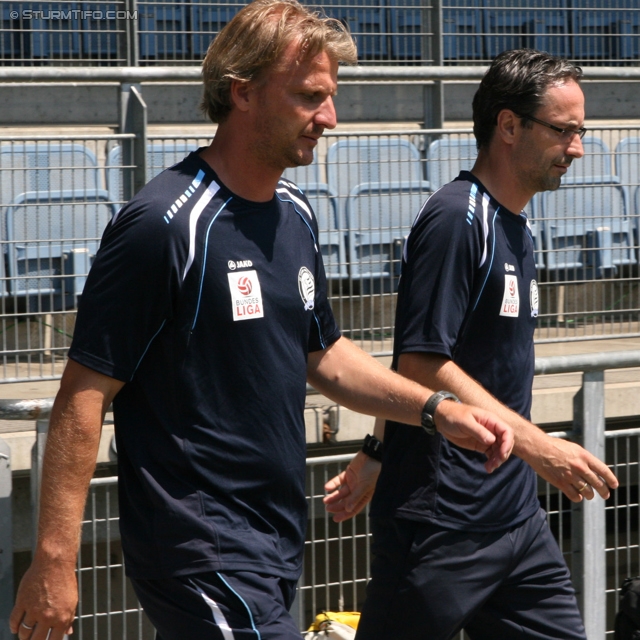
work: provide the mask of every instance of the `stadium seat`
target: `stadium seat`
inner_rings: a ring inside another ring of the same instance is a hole
[[[620,42],[620,57],[623,59],[638,59],[640,56],[640,12],[635,8],[627,7],[627,10],[620,12],[619,17],[619,26],[621,35]]]
[[[79,191],[95,192],[99,187],[99,173],[98,164],[95,154],[83,144],[51,141],[5,144],[0,145],[0,204],[5,206],[13,202],[19,194],[26,192]]]
[[[633,238],[631,222],[627,215],[626,192],[619,184],[603,183],[595,184],[563,186],[555,191],[548,191],[541,194],[541,208],[545,232],[546,266],[548,270],[568,272],[591,268],[598,278],[615,272],[618,266],[637,263],[633,248]]]
[[[434,191],[456,178],[462,170],[470,170],[475,162],[477,155],[477,150],[475,138],[467,138],[463,139],[446,137],[430,143],[427,154],[427,170],[428,180],[432,190]]]
[[[90,263],[97,250],[102,234],[114,211],[105,191],[89,192],[85,190],[69,191],[28,192],[20,194],[13,204],[6,209],[3,225],[7,245],[6,272],[10,295],[34,299],[38,308],[61,309],[75,306],[76,298],[82,291]]]
[[[640,193],[640,137],[628,137],[619,141],[615,149],[614,157],[615,159],[615,172],[623,187],[629,191],[630,197],[629,201],[633,203],[637,202],[637,194]],[[636,216],[640,215],[640,210],[636,206],[635,210],[629,213]]]
[[[139,1],[137,5],[139,17],[140,56],[142,60],[155,59],[185,59],[187,55],[187,18],[186,5],[183,1],[173,2],[146,2]]]
[[[339,0],[333,4],[323,6],[328,16],[336,19],[348,25],[357,45],[359,59],[380,59],[388,55],[386,7],[364,0]]]
[[[191,7],[191,49],[195,58],[203,58],[211,42],[215,36],[236,14],[242,5],[236,1],[218,2],[214,5],[205,0],[192,2]]]
[[[394,60],[422,60],[422,49],[425,36],[423,29],[423,14],[424,10],[419,3],[407,3],[396,0],[390,0],[389,6],[391,33],[391,55]]]
[[[484,39],[486,56],[491,59],[506,50],[521,48],[527,44],[526,36],[533,18],[532,12],[522,10],[522,3],[516,0],[484,0],[484,16],[485,34]]]
[[[80,22],[78,17],[81,7],[79,2],[22,2],[21,8],[42,12],[42,16],[35,17],[29,21],[31,54],[34,59],[51,59],[80,57]]]
[[[354,137],[341,140],[330,146],[327,156],[328,183],[332,190],[341,197],[348,197],[355,186],[365,183],[376,182],[392,183],[405,181],[410,182],[424,182],[423,171],[420,153],[416,146],[408,140],[399,137],[387,138],[376,138]],[[428,190],[428,185],[423,187]]]
[[[628,214],[631,219],[631,225],[633,230],[636,246],[640,246],[640,137],[628,137],[619,141],[615,149],[614,155],[615,161],[616,175],[619,179],[622,186],[629,196],[627,200],[631,205]]]
[[[562,184],[593,184],[612,183],[616,184],[620,181],[613,173],[613,165],[611,152],[605,142],[600,138],[593,136],[585,136],[582,141],[582,145],[584,150],[584,155],[581,159],[574,160],[562,180]]]
[[[532,46],[536,49],[544,51],[560,57],[570,57],[570,49],[569,22],[566,0],[545,0],[545,9],[537,9],[531,12],[533,20],[529,28],[533,38]]]
[[[603,0],[572,0],[572,60],[614,60],[620,57],[620,28],[619,21],[621,17],[621,12],[614,10],[605,10]],[[608,3],[608,8],[612,3]]]
[[[83,2],[81,8],[84,13],[81,21],[82,35],[82,57],[96,58],[100,60],[108,60],[119,56],[118,38],[125,38],[124,26],[119,27],[118,20],[114,17],[107,20],[106,16],[107,12],[115,12],[122,9],[122,5],[118,5],[114,3],[94,2]],[[87,13],[101,11],[105,15],[105,19],[99,19],[94,15],[89,16]],[[125,46],[124,40],[120,48],[124,52]]]
[[[414,220],[430,193],[424,190],[424,181],[411,182],[405,181],[393,183],[366,183],[358,185],[351,191],[347,206],[348,250],[351,278],[361,280],[363,291],[383,292],[395,290],[400,272],[402,248]]]
[[[164,170],[185,158],[190,152],[195,150],[194,144],[183,141],[166,140],[161,142],[152,142],[147,145],[147,162],[146,183]],[[130,175],[131,166],[123,163],[122,152],[122,147],[118,145],[113,147],[107,155],[106,164],[106,175],[107,187],[111,200],[118,204],[118,209],[123,203],[123,173]]]
[[[481,5],[481,0],[449,0],[443,7],[442,11],[443,19],[443,60],[473,60],[483,58],[483,27]]]

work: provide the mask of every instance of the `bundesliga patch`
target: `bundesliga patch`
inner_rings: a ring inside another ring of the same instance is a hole
[[[299,290],[304,306],[304,311],[313,310],[315,302],[315,283],[314,276],[308,268],[303,266],[300,269],[298,276],[298,282]]]
[[[265,317],[264,316],[263,306],[260,285],[257,273],[254,269],[250,271],[228,272],[228,277],[231,295],[233,319],[235,321]]]
[[[513,275],[505,275],[505,287],[503,299],[500,312],[500,316],[514,317],[518,317],[519,313],[519,297],[517,276]]]

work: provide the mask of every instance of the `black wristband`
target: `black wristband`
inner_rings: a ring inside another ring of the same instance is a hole
[[[364,440],[362,450],[368,456],[377,461],[382,462],[383,448],[383,443],[374,436],[372,435],[367,435]]]
[[[430,435],[436,435],[437,432],[434,418],[436,407],[444,400],[452,400],[459,403],[460,401],[455,394],[445,391],[439,391],[431,395],[425,404],[425,405],[422,411],[421,418],[421,427]]]

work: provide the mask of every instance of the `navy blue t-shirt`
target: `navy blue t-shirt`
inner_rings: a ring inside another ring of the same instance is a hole
[[[128,574],[140,578],[155,578],[211,570],[249,570],[292,579],[299,577],[306,524],[304,411],[308,352],[325,349],[340,336],[328,302],[316,220],[306,199],[293,184],[281,181],[271,202],[253,203],[232,194],[195,152],[183,161],[155,178],[121,210],[106,230],[81,299],[70,358],[101,373],[126,382],[113,402],[119,468],[121,533]]]
[[[530,414],[534,365],[533,335],[538,311],[538,294],[532,240],[525,215],[512,213],[498,204],[472,174],[464,171],[456,180],[437,191],[424,205],[407,239],[399,288],[394,349],[394,368],[401,354],[413,352],[440,354],[450,358],[505,405],[528,419]],[[491,475],[484,470],[485,455],[458,448],[440,436],[430,437],[424,430],[392,422],[386,423],[384,459],[370,514],[433,522],[445,528],[482,531],[500,530],[522,521],[537,511],[536,478],[530,466],[513,456]]]

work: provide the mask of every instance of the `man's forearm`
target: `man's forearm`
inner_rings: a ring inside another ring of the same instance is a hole
[[[526,460],[535,452],[539,439],[544,437],[544,433],[536,426],[503,404],[452,361],[442,356],[418,353],[411,353],[400,356],[398,369],[399,373],[411,379],[427,385],[437,390],[447,390],[456,394],[462,402],[490,411],[509,424],[513,428],[515,436],[513,454]]]
[[[52,560],[75,562],[80,536],[80,529],[88,487],[95,468],[101,432],[102,418],[102,404],[99,399],[86,397],[87,393],[69,400],[59,397],[53,411],[43,464],[38,533],[37,554],[43,555]]]

